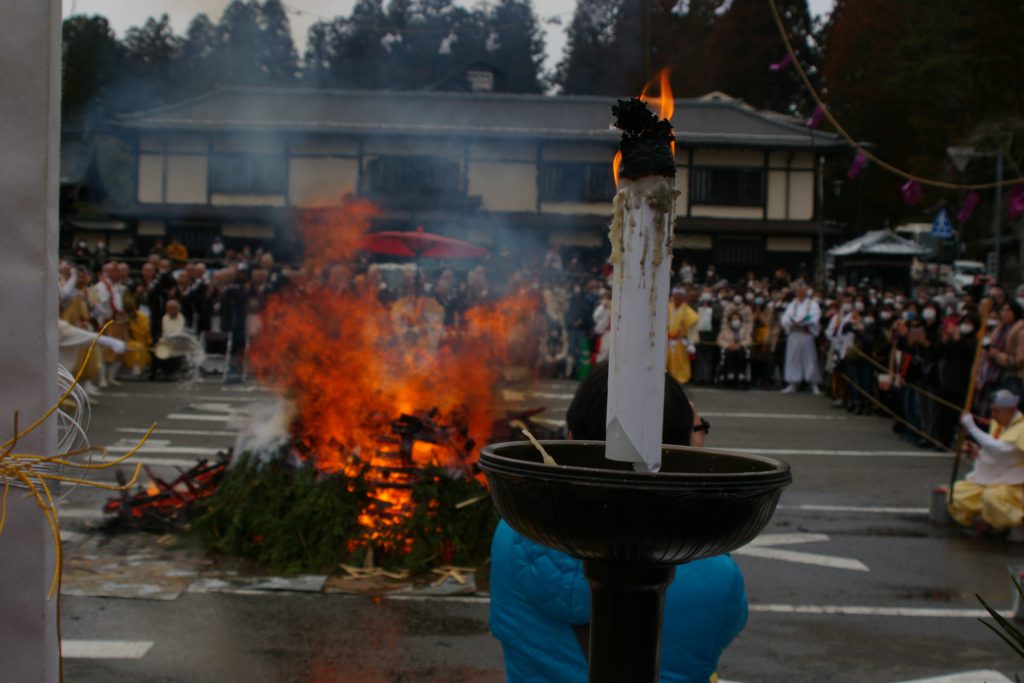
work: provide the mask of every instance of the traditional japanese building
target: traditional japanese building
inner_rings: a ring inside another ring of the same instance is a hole
[[[609,128],[611,98],[457,93],[228,88],[180,103],[122,116],[111,127],[127,146],[135,163],[133,201],[107,207],[111,217],[130,226],[121,235],[147,239],[176,237],[199,253],[219,233],[226,241],[271,240],[282,247],[294,242],[297,212],[334,204],[348,192],[374,200],[382,209],[381,223],[394,230],[417,226],[488,245],[556,242],[584,248],[603,246],[615,188],[610,167],[619,134]],[[718,92],[704,97],[676,101],[678,217],[675,244],[695,263],[715,263],[720,272],[781,267],[816,269],[823,255],[823,236],[836,232],[820,219],[822,158],[845,147],[837,136],[809,129],[790,117],[757,111]]]

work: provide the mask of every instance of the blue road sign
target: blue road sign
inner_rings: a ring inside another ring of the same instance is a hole
[[[949,239],[953,237],[953,227],[947,211],[945,208],[939,210],[932,224],[931,233],[934,236],[941,239]]]

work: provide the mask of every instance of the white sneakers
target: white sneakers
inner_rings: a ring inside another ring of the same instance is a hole
[[[789,384],[782,390],[781,394],[791,394],[795,393],[797,388],[795,384]]]

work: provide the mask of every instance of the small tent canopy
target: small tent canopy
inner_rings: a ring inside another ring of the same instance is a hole
[[[834,259],[837,277],[841,284],[858,284],[866,280],[877,287],[893,286],[908,287],[911,283],[911,267],[915,258],[925,259],[932,254],[931,249],[922,246],[911,240],[903,238],[887,228],[868,232],[850,241],[830,249],[827,254]]]

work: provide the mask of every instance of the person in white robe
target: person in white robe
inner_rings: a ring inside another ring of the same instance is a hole
[[[794,393],[802,382],[809,384],[813,394],[818,395],[819,391],[820,375],[815,339],[820,332],[821,308],[809,295],[806,283],[798,281],[795,286],[795,298],[786,306],[781,323],[787,334],[784,378],[787,384],[782,393],[789,394]]]

